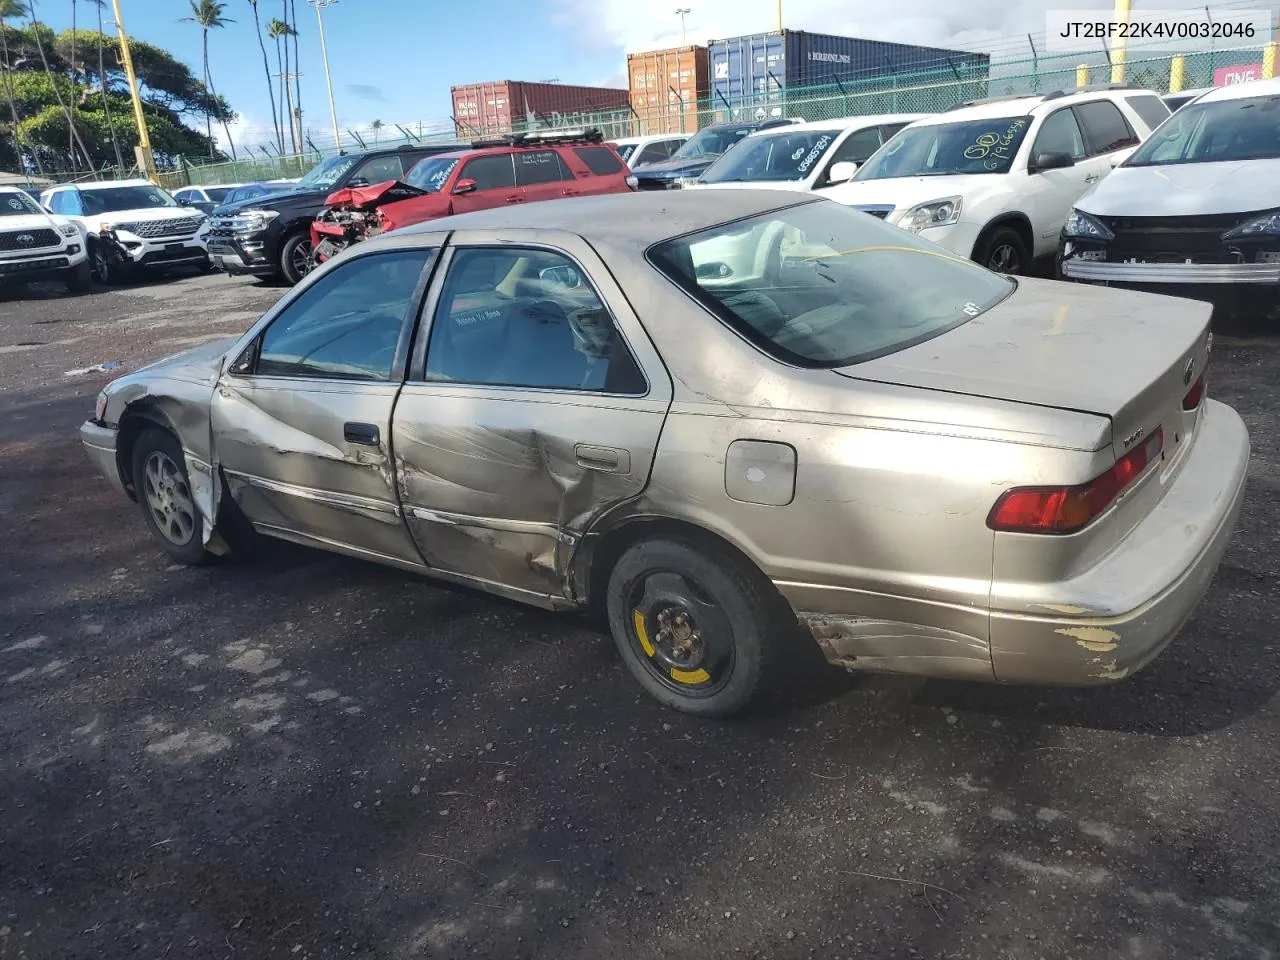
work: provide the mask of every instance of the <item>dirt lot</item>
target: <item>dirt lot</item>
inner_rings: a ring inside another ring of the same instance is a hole
[[[575,618],[547,615],[361,563],[283,547],[256,562],[193,570],[172,565],[148,542],[140,516],[91,471],[75,433],[102,382],[145,361],[246,326],[281,291],[215,275],[70,298],[53,293],[0,306],[0,958],[172,958],[649,957],[1250,958],[1280,955],[1280,635],[1274,582],[1280,571],[1280,340],[1216,338],[1211,391],[1243,412],[1255,442],[1247,508],[1223,569],[1198,616],[1153,667],[1114,688],[1086,691],[1005,688],[889,678],[843,678],[793,696],[752,720],[712,724],[669,713],[639,694],[606,639]]]

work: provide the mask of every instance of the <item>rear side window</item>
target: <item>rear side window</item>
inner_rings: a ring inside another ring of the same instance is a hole
[[[511,153],[502,153],[477,157],[467,162],[460,175],[460,179],[470,179],[475,181],[479,190],[513,187],[515,183],[513,157]]]
[[[356,178],[362,178],[373,184],[400,179],[404,172],[400,156],[390,155],[372,158],[363,164],[356,173]]]
[[[575,148],[575,153],[586,165],[593,175],[606,176],[620,172],[622,167],[618,159],[608,147],[581,147]]]
[[[1158,97],[1152,94],[1128,97],[1126,98],[1126,102],[1138,115],[1149,128],[1153,130],[1171,114],[1167,105]]]
[[[573,179],[573,175],[567,168],[555,150],[542,150],[521,152],[514,154],[517,185],[526,186]]]
[[[1085,137],[1089,145],[1089,156],[1095,156],[1135,145],[1140,141],[1118,108],[1111,102],[1103,100],[1076,105],[1075,109]]]

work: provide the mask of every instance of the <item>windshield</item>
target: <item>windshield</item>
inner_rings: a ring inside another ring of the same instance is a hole
[[[624,162],[629,161],[630,156],[634,153],[638,144],[632,143],[626,144],[614,144],[616,150]]]
[[[423,159],[413,166],[404,179],[404,182],[429,192],[441,192],[449,177],[460,161],[457,157],[442,157],[438,156]]]
[[[725,224],[657,245],[647,254],[652,264],[727,324],[778,360],[804,367],[838,367],[893,353],[938,335],[983,313],[1011,293],[1015,283],[896,227],[834,202],[808,203]]]
[[[300,190],[313,189],[324,189],[332,186],[353,167],[358,158],[350,156],[335,156],[324,161],[311,170],[297,182],[296,188]]]
[[[207,196],[209,201],[220,203],[225,200],[233,188],[205,188],[204,191]]]
[[[710,127],[703,130],[687,141],[670,157],[674,160],[694,159],[722,154],[753,131],[750,127]]]
[[[1031,124],[1031,116],[1016,116],[925,125],[902,130],[873,155],[854,177],[856,181],[902,177],[992,173],[1007,173]]]
[[[1124,166],[1134,167],[1171,164],[1272,159],[1280,157],[1280,96],[1267,96],[1189,104],[1169,118],[1133,153]]]
[[[79,191],[85,215],[90,215],[155,207],[177,207],[177,203],[168,192],[153,186],[126,186]]]
[[[717,160],[701,178],[703,183],[760,181],[796,181],[804,179],[817,165],[840,131],[833,130],[809,130],[746,137],[740,145]]]
[[[37,205],[24,192],[7,192],[0,196],[0,216],[21,216],[42,213]]]

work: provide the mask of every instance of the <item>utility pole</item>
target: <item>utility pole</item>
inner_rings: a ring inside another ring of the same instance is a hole
[[[682,42],[682,46],[687,46],[686,25],[686,16],[691,12],[691,8],[684,7],[678,8],[674,11],[675,15],[679,16],[681,20]]]
[[[301,108],[295,105],[290,111],[290,123],[300,151],[303,143],[301,118],[302,114]],[[272,75],[276,78],[283,80],[286,91],[290,89],[290,82],[295,81],[303,75],[299,72],[281,72]]]
[[[1130,18],[1130,10],[1131,0],[1115,0],[1114,21],[1120,28],[1112,42],[1111,53],[1111,83],[1119,84],[1125,82],[1127,45],[1127,38],[1123,28],[1128,26]]]
[[[777,7],[777,28],[779,33],[782,33],[784,29],[783,24],[782,0],[777,0],[776,9]]]
[[[307,0],[314,6],[316,11],[328,92],[332,123],[336,150],[341,151],[341,137],[337,119],[329,61],[323,24],[322,9],[337,2],[337,0]]]
[[[130,90],[139,138],[139,142],[135,148],[136,161],[148,179],[154,183],[159,184],[154,158],[131,55],[129,42],[123,24],[119,0],[112,0],[116,26],[121,46],[122,60]]]

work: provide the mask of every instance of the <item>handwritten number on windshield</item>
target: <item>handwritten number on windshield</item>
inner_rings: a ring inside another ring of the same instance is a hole
[[[1011,122],[1003,133],[991,132],[983,133],[975,139],[974,143],[965,149],[963,156],[969,160],[984,160],[983,167],[989,170],[996,170],[1006,161],[1011,160],[1013,152],[1011,148],[1014,140],[1026,125],[1025,119],[1018,119]]]

